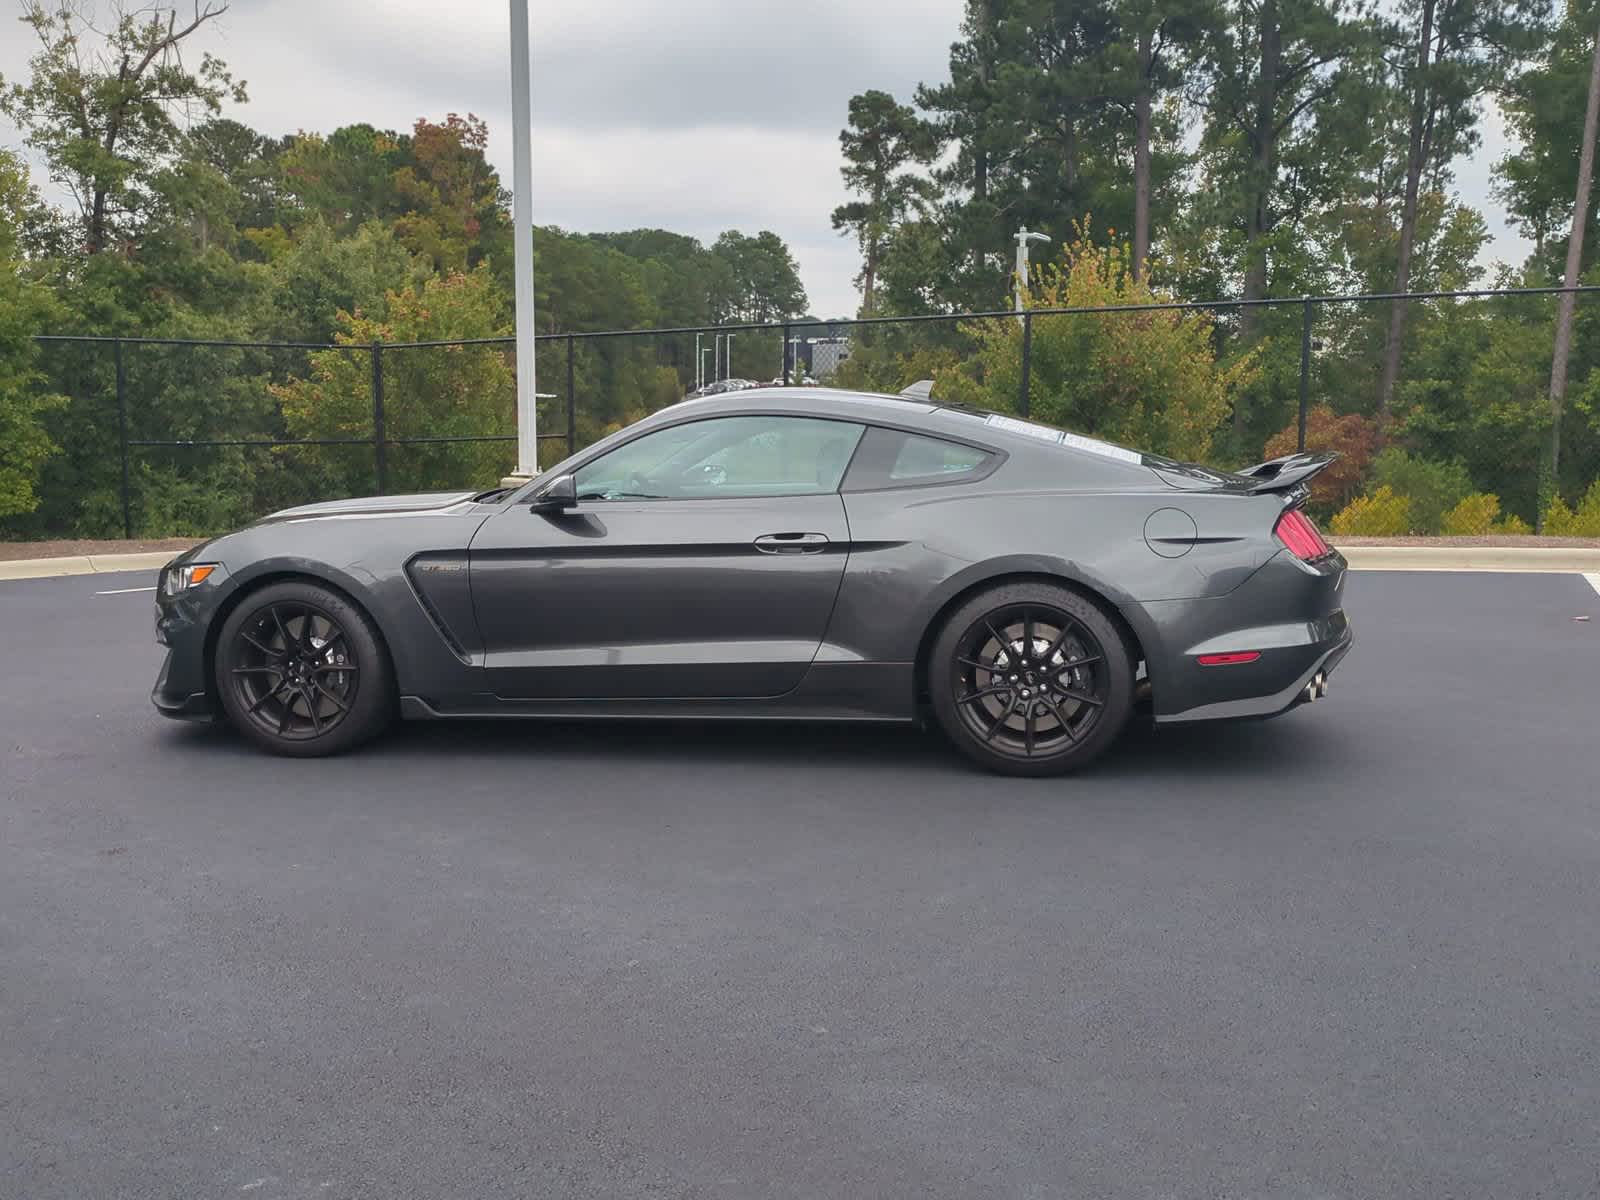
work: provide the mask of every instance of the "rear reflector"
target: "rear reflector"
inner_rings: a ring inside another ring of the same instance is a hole
[[[1279,541],[1296,557],[1307,562],[1315,561],[1332,553],[1332,547],[1325,541],[1312,520],[1296,507],[1283,512],[1273,530]]]
[[[1202,666],[1213,666],[1232,665],[1248,663],[1258,660],[1261,656],[1260,652],[1254,651],[1208,654],[1198,656],[1198,663]]]

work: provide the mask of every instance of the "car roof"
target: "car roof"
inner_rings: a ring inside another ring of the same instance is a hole
[[[967,406],[911,397],[804,386],[763,386],[686,399],[647,418],[651,422],[673,423],[690,417],[782,412],[799,415],[895,425],[925,430],[929,436],[982,443],[1033,457],[1043,450],[1052,455],[1063,453],[1122,474],[1142,466],[1142,452],[1062,432],[1053,427]]]
[[[761,386],[735,389],[686,399],[656,413],[655,417],[676,420],[689,415],[728,415],[743,412],[792,412],[796,414],[866,420],[905,421],[909,418],[925,417],[939,407],[923,401],[894,396],[819,387],[789,386]]]

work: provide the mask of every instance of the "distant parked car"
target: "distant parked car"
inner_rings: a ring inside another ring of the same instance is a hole
[[[707,383],[684,398],[690,399],[723,394],[728,392],[751,389],[763,386],[756,381],[740,378],[730,378]]]
[[[996,414],[922,400],[800,388],[767,388],[688,400],[615,433],[517,488],[343,501],[294,508],[180,554],[161,572],[156,629],[169,649],[152,698],[168,716],[225,716],[258,745],[286,755],[318,755],[345,749],[381,731],[395,713],[410,718],[625,716],[913,721],[925,712],[974,760],[1001,772],[1041,776],[1081,766],[1105,750],[1146,696],[1158,723],[1272,715],[1319,697],[1352,641],[1342,604],[1346,565],[1302,511],[1308,481],[1332,455],[1292,455],[1237,474],[1212,471]]]

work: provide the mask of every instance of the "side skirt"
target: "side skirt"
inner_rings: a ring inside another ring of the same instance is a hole
[[[911,723],[918,719],[914,693],[914,669],[911,663],[819,663],[812,666],[798,687],[783,696],[759,698],[562,699],[508,700],[484,692],[458,697],[401,696],[399,708],[404,719],[492,718],[782,720],[811,720],[837,722]]]

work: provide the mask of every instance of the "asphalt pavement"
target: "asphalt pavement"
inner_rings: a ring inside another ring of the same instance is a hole
[[[149,577],[104,575],[0,583],[0,1198],[375,1197],[1578,1197],[1600,1193],[1600,596],[1580,575],[1354,575],[1347,596],[1357,641],[1325,700],[1273,722],[1131,734],[1094,770],[1062,781],[1014,781],[976,773],[928,733],[864,728],[615,724],[412,726],[360,754],[321,763],[260,757],[225,731],[165,723],[146,700],[159,663],[148,592]]]

